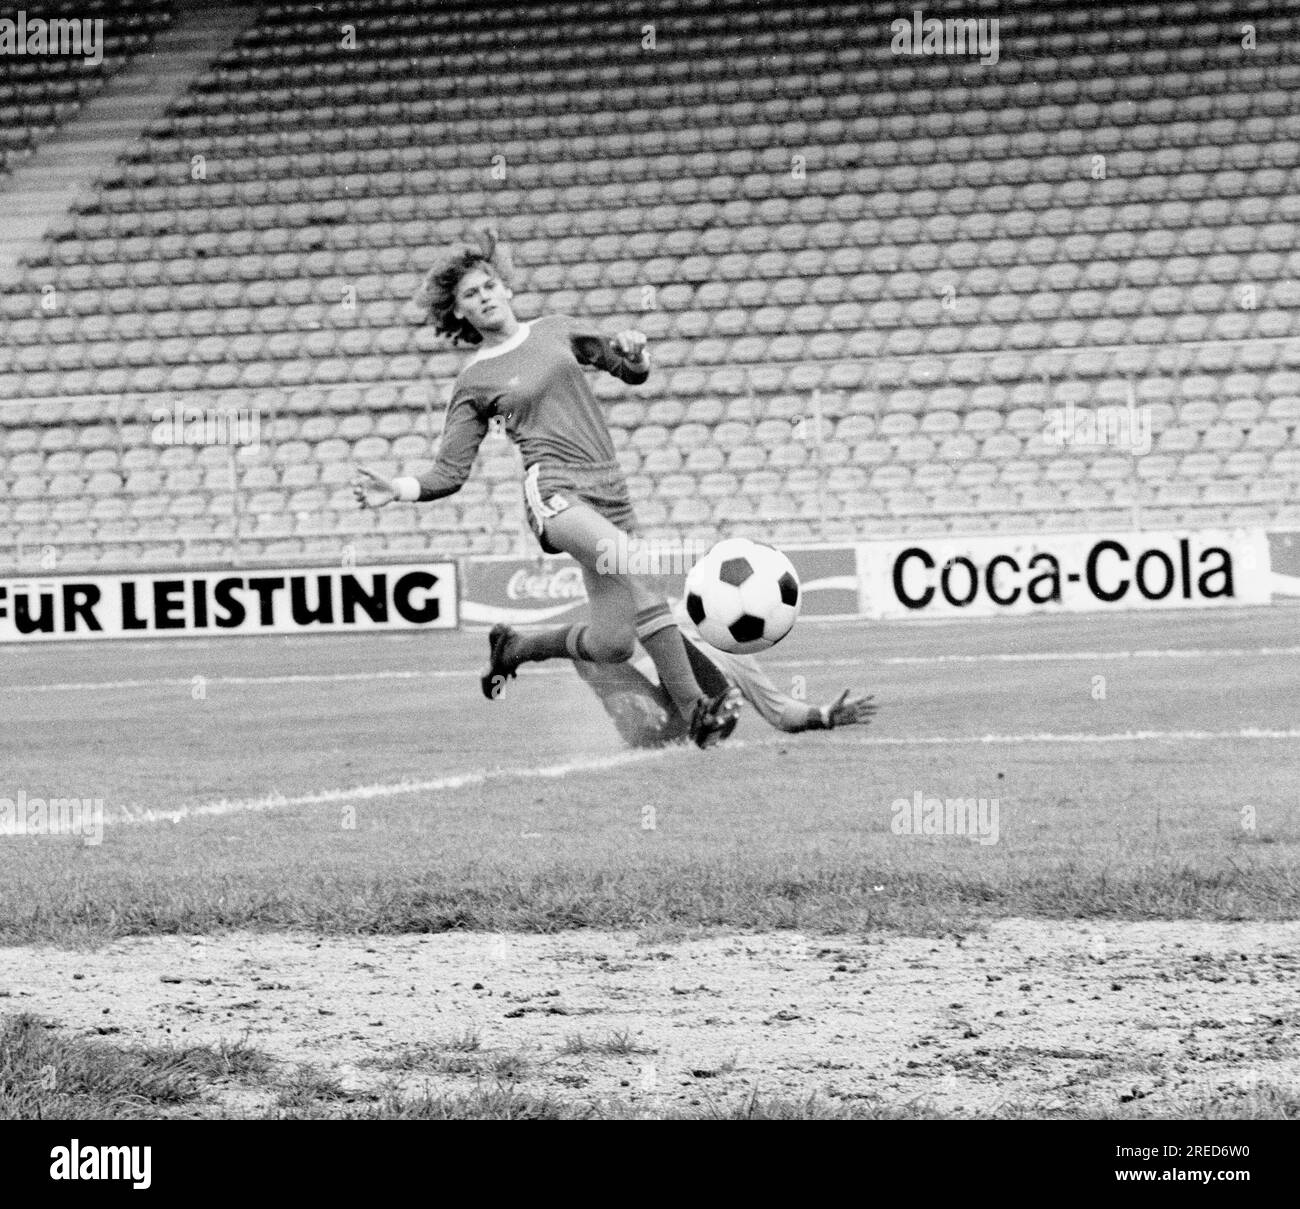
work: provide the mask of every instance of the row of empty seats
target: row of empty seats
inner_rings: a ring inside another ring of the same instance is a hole
[[[47,539],[93,565],[219,557],[307,558],[340,549],[439,554],[524,548],[517,455],[493,435],[464,491],[437,507],[358,511],[348,485],[357,463],[394,475],[428,469],[448,384],[461,365],[409,306],[421,275],[470,222],[494,221],[514,244],[518,311],[583,315],[602,330],[638,325],[654,340],[655,372],[642,388],[593,377],[643,523],[655,535],[748,532],[777,541],[890,533],[1148,524],[1293,524],[1300,504],[1300,16],[1259,1],[1194,0],[1137,9],[972,0],[968,14],[998,17],[1009,53],[987,66],[965,57],[892,55],[888,13],[877,4],[793,6],[676,0],[654,15],[656,46],[642,46],[644,18],[608,0],[525,5],[304,2],[271,6],[60,223],[0,299],[0,554]],[[174,404],[254,409],[261,425],[255,447],[156,445],[148,416]],[[1055,407],[1072,416],[1133,400],[1128,446],[1049,437]],[[1238,25],[1250,20],[1257,45],[1243,49]]]
[[[172,0],[31,0],[21,5],[7,5],[0,13],[12,26],[16,49],[0,57],[0,173],[12,169],[21,158],[30,154],[79,113],[84,104],[103,88],[105,81],[134,57],[148,52],[158,34],[172,22]],[[57,27],[60,47],[66,35],[70,50],[80,49],[82,53],[46,53],[51,41],[52,22],[78,22],[76,27],[64,24]],[[95,36],[95,22],[99,20],[102,37]],[[21,32],[25,39],[21,46],[16,45]]]

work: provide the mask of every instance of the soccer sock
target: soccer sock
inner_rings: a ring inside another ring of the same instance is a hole
[[[689,718],[697,701],[704,695],[688,658],[684,640],[665,602],[643,609],[637,616],[637,636],[655,664],[662,686],[672,698],[678,710],[684,717]]]
[[[563,656],[567,657],[576,662],[598,663],[607,661],[599,659],[591,652],[587,638],[589,630],[589,626],[585,624],[576,624],[568,628],[565,634]]]
[[[541,661],[557,658],[569,657],[570,653],[568,643],[571,632],[580,628],[576,626],[565,626],[534,633],[516,633],[514,652],[518,662]]]
[[[715,697],[730,687],[732,683],[713,661],[694,643],[683,639],[683,645],[696,680],[705,695]]]
[[[565,653],[570,659],[580,662],[596,662],[592,658],[585,641],[586,632],[588,627],[584,624],[576,624],[568,628],[565,639]]]

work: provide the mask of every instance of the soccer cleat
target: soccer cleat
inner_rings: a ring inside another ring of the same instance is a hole
[[[729,737],[737,724],[742,704],[741,692],[733,686],[712,698],[702,698],[697,702],[690,722],[689,735],[693,742],[702,749],[713,746]]]
[[[480,681],[484,696],[491,701],[498,698],[507,679],[515,677],[518,663],[509,657],[509,648],[515,636],[515,631],[509,626],[502,623],[493,626],[489,634],[490,655],[488,663],[481,674]]]

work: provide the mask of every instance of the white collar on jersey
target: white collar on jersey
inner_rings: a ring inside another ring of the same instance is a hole
[[[502,343],[481,349],[474,354],[466,367],[485,359],[496,357],[513,350],[523,343],[530,333],[531,329],[530,323],[521,322],[515,333]]]

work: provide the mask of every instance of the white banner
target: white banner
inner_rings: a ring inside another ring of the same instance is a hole
[[[1267,537],[1263,529],[1171,532],[1132,532],[967,538],[925,538],[860,544],[858,548],[861,613],[877,618],[982,616],[1042,612],[1070,612],[1260,604],[1270,601],[1270,557]]]
[[[144,574],[41,576],[0,580],[0,642],[62,641],[106,638],[173,637],[454,628],[457,624],[456,563],[439,563],[353,567],[195,571]]]

